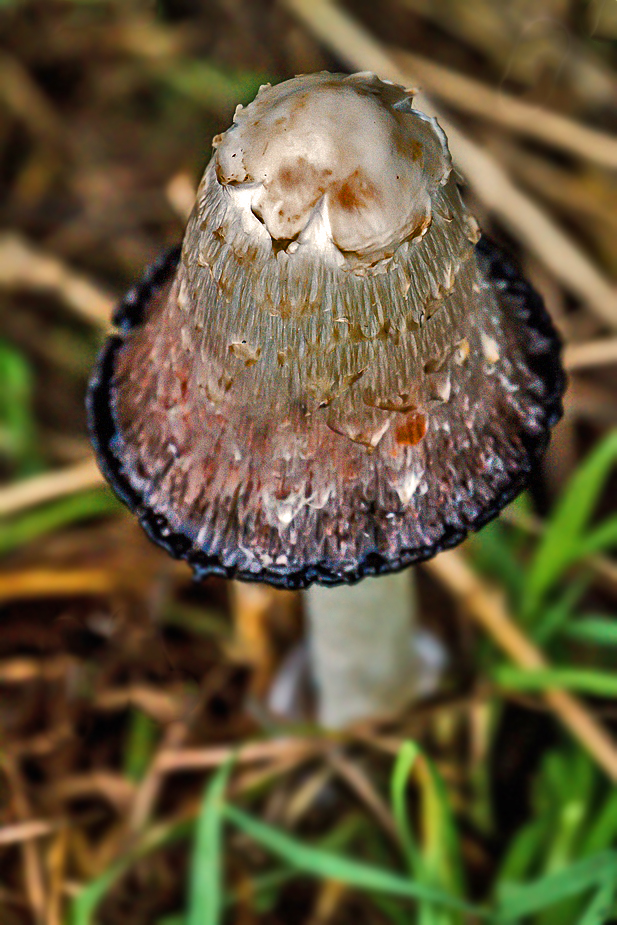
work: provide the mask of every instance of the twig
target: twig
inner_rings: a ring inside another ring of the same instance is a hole
[[[60,470],[46,473],[26,479],[0,489],[0,517],[4,517],[55,499],[104,484],[104,480],[92,458],[83,461]]]
[[[565,347],[564,354],[564,364],[567,370],[571,371],[586,368],[617,363],[617,338],[604,338],[580,344],[570,344]]]
[[[299,758],[313,754],[317,742],[304,739],[278,739],[270,741],[250,743],[239,748],[227,747],[213,747],[198,749],[183,749],[174,747],[186,734],[186,727],[179,725],[170,727],[167,733],[164,747],[160,749],[135,794],[129,824],[132,831],[140,831],[148,820],[166,774],[195,770],[203,770],[216,768],[233,758],[237,764],[250,764],[266,761],[279,762],[283,759]]]
[[[61,800],[71,800],[97,796],[105,799],[121,814],[125,814],[132,802],[135,790],[133,783],[119,773],[101,769],[88,774],[77,774],[64,778],[56,783],[53,788],[55,797]]]
[[[549,667],[543,655],[511,618],[500,595],[491,590],[471,569],[460,552],[452,550],[441,554],[424,566],[461,601],[467,612],[492,638],[497,645],[516,663],[522,667],[531,670]],[[613,781],[617,783],[617,745],[581,702],[567,692],[555,689],[544,692],[544,698],[555,713],[574,736],[588,751]]]
[[[35,680],[42,680],[50,682],[57,681],[66,675],[68,671],[76,665],[76,661],[73,657],[65,655],[59,655],[46,658],[33,658],[23,657],[11,658],[0,661],[0,684],[7,685],[29,683]]]
[[[501,166],[486,152],[451,123],[423,93],[415,96],[418,108],[430,115],[437,117],[448,138],[453,159],[482,203],[494,213],[513,236],[535,253],[568,290],[582,300],[597,317],[617,331],[617,290],[543,209],[517,188]],[[382,77],[407,86],[414,84],[415,77],[401,68],[373,37],[351,17],[329,0],[285,0],[285,4],[332,51],[354,70],[369,70]]]
[[[62,912],[63,886],[65,878],[69,841],[69,834],[67,826],[62,826],[54,837],[47,853],[47,869],[49,884],[49,893],[48,906],[46,912],[46,925],[61,925],[63,917]]]
[[[371,781],[362,771],[358,765],[338,750],[331,750],[327,756],[328,762],[340,777],[373,814],[382,827],[397,847],[400,847],[400,838],[392,815],[387,805],[374,787]]]
[[[522,101],[502,91],[415,54],[392,48],[391,53],[395,61],[405,70],[416,75],[431,93],[460,110],[483,118],[528,137],[533,138],[586,160],[591,160],[607,168],[617,169],[617,137],[585,126],[567,117],[539,106]]]
[[[58,571],[47,569],[31,569],[25,571],[0,574],[0,602],[19,599],[30,599],[44,597],[58,597],[82,595],[101,595],[110,592],[116,584],[116,576],[111,571],[103,569],[93,569]]]
[[[162,725],[166,725],[180,718],[186,711],[186,704],[179,697],[175,697],[169,693],[144,684],[135,684],[122,688],[108,688],[96,697],[93,705],[97,710],[113,712],[127,709],[132,707],[139,710]]]
[[[47,292],[57,297],[70,309],[83,320],[103,328],[109,325],[114,300],[82,275],[74,271],[58,258],[44,253],[15,233],[5,233],[0,236],[0,286],[5,288]]]
[[[34,840],[30,839],[21,841],[21,849],[23,860],[25,886],[34,921],[39,925],[42,925],[47,902],[42,862],[38,847]],[[28,800],[21,773],[17,764],[12,757],[5,753],[2,757],[2,762],[8,782],[15,815],[23,822],[28,822],[31,814]]]
[[[250,743],[238,748],[224,746],[199,749],[185,749],[161,753],[156,760],[156,768],[159,772],[168,773],[210,769],[218,767],[233,757],[240,764],[271,760],[298,751],[312,752],[321,748],[326,740],[321,739],[291,738],[282,738],[270,741]]]
[[[0,845],[16,844],[40,838],[51,834],[59,828],[62,823],[43,820],[29,820],[24,822],[18,823],[0,828]]]
[[[64,124],[50,104],[47,96],[41,92],[25,67],[12,55],[1,53],[0,58],[0,95],[3,101],[14,114],[28,125],[29,129],[41,138],[50,140],[58,146],[66,147],[66,133]]]

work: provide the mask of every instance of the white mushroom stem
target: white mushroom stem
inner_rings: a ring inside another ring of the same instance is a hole
[[[311,655],[311,672],[316,690],[318,722],[326,728],[342,728],[356,721],[393,715],[410,702],[418,690],[418,659],[413,639],[415,624],[415,598],[412,572],[406,571],[376,578],[368,578],[358,584],[329,588],[315,585],[306,591],[304,599]]]

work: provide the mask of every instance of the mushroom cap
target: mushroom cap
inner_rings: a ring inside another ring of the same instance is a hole
[[[539,297],[495,246],[482,237],[459,197],[444,135],[436,122],[414,109],[405,90],[368,75],[316,74],[261,89],[254,103],[237,111],[231,129],[214,140],[215,151],[200,186],[182,249],[164,256],[126,296],[113,319],[120,330],[103,347],[88,392],[89,425],[100,466],[119,496],[136,512],[147,533],[173,555],[188,560],[199,578],[214,574],[296,588],[315,582],[337,584],[402,568],[452,546],[495,516],[525,485],[559,417],[564,386],[559,341]]]

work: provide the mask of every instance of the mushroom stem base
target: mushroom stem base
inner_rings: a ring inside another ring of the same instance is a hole
[[[330,588],[315,585],[304,592],[304,602],[307,619],[313,681],[316,689],[318,721],[326,728],[342,728],[356,721],[393,716],[412,700],[418,691],[418,656],[414,642],[415,620],[415,597],[412,572],[408,570],[376,578],[368,578],[357,584]]]

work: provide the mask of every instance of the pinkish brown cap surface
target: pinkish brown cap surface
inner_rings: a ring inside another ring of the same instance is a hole
[[[558,341],[538,296],[479,231],[460,199],[444,135],[435,121],[414,109],[406,91],[366,73],[346,76],[321,73],[262,88],[253,104],[237,110],[231,129],[217,137],[186,232],[180,261],[175,254],[158,264],[121,305],[116,319],[123,332],[105,345],[91,383],[89,405],[92,436],[103,471],[155,540],[190,562],[199,576],[215,573],[296,588],[314,581],[334,584],[403,567],[455,544],[492,517],[522,489],[561,411],[563,384]]]

